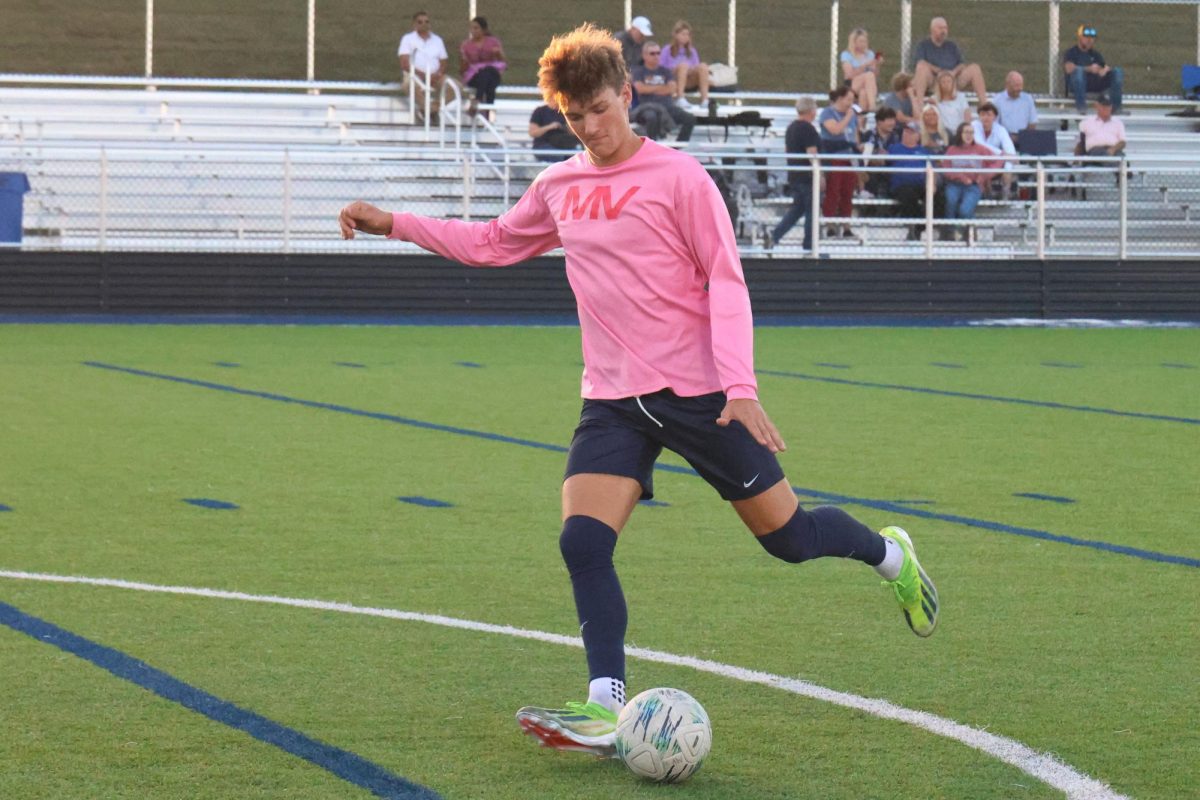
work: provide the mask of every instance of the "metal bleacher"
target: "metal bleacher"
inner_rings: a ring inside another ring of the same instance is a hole
[[[215,87],[82,88],[69,85],[12,85],[0,80],[0,171],[27,172],[33,189],[25,200],[25,247],[82,249],[311,250],[348,246],[369,251],[381,243],[361,239],[347,245],[337,240],[333,216],[344,202],[359,198],[435,216],[485,220],[506,210],[544,166],[529,150],[528,119],[540,101],[533,87],[503,87],[488,120],[469,121],[453,101],[447,103],[440,126],[413,125],[408,105],[394,86],[308,86],[307,91],[240,88],[236,83]],[[1029,248],[1031,230],[1050,240],[1048,255],[1095,251],[1098,236],[1107,241],[1121,224],[1123,241],[1148,243],[1165,255],[1196,251],[1192,217],[1200,200],[1200,140],[1195,119],[1169,115],[1184,105],[1161,98],[1130,98],[1127,180],[1124,190],[1109,172],[1072,170],[1071,181],[1054,179],[1040,209],[1026,180],[1013,201],[985,201],[979,208],[970,245],[937,245],[937,251],[1006,257]],[[737,197],[744,252],[759,252],[761,230],[775,222],[785,207],[783,141],[796,95],[743,93],[723,97],[720,118],[751,109],[770,122],[768,129],[722,124],[699,125],[685,149],[727,175]],[[910,257],[924,245],[903,241],[903,223],[872,215],[888,203],[863,198],[856,202],[856,239],[825,241],[822,253],[830,257],[876,255]],[[1057,129],[1059,153],[1070,155],[1079,117],[1058,101],[1042,99],[1040,127]],[[798,252],[798,228],[772,251],[780,255]]]

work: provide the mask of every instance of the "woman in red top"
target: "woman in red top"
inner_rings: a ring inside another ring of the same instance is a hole
[[[944,174],[945,212],[946,219],[972,219],[981,196],[983,187],[996,172],[983,170],[986,165],[984,159],[993,156],[991,149],[975,141],[972,123],[964,122],[959,125],[944,155],[960,157],[943,161],[942,166],[953,171]],[[952,240],[958,238],[959,232],[955,226],[945,228],[942,238]],[[962,158],[966,156],[974,156],[977,158]]]
[[[470,21],[468,38],[460,45],[460,73],[462,82],[476,90],[475,99],[471,102],[468,112],[473,118],[477,110],[478,103],[489,105],[494,103],[496,90],[501,81],[501,74],[506,68],[506,59],[500,39],[490,33],[487,20],[481,16],[476,16]]]

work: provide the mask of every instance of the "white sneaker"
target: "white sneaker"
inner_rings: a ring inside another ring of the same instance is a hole
[[[697,109],[684,97],[682,96],[676,99],[676,105],[681,109],[689,113],[694,113]]]

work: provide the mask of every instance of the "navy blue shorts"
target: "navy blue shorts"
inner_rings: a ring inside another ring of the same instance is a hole
[[[680,455],[726,500],[742,500],[756,496],[776,484],[784,475],[775,455],[757,441],[741,423],[736,421],[725,427],[715,424],[726,403],[725,393],[719,392],[693,397],[679,397],[668,389],[653,394],[615,400],[584,400],[579,424],[575,431],[568,454],[565,478],[578,474],[593,473],[616,475],[636,479],[642,487],[642,499],[653,498],[653,465],[664,446]]]

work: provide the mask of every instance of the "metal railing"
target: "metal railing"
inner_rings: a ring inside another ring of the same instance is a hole
[[[0,171],[26,172],[34,189],[25,197],[25,247],[32,249],[109,250],[281,251],[294,252],[398,247],[364,238],[345,244],[337,238],[335,215],[343,203],[361,198],[385,207],[433,216],[480,220],[499,216],[546,166],[526,148],[476,147],[301,148],[278,151],[192,148],[95,147],[1,144]],[[1004,165],[1011,192],[991,180],[972,217],[950,219],[940,211],[946,173],[998,171],[994,166],[964,168],[942,158],[905,163],[896,157],[885,163],[845,162],[845,156],[801,157],[811,163],[790,166],[785,154],[717,150],[695,154],[729,191],[741,251],[748,256],[843,258],[1143,258],[1195,258],[1200,251],[1200,164],[1168,157],[1010,158]],[[808,210],[816,225],[810,251],[802,248],[803,222],[780,237],[768,237],[795,201],[787,187],[792,174],[809,173],[814,185],[848,172],[856,188],[871,176],[915,175],[924,192],[917,198],[854,191],[849,211],[821,207],[830,194],[813,193]]]

